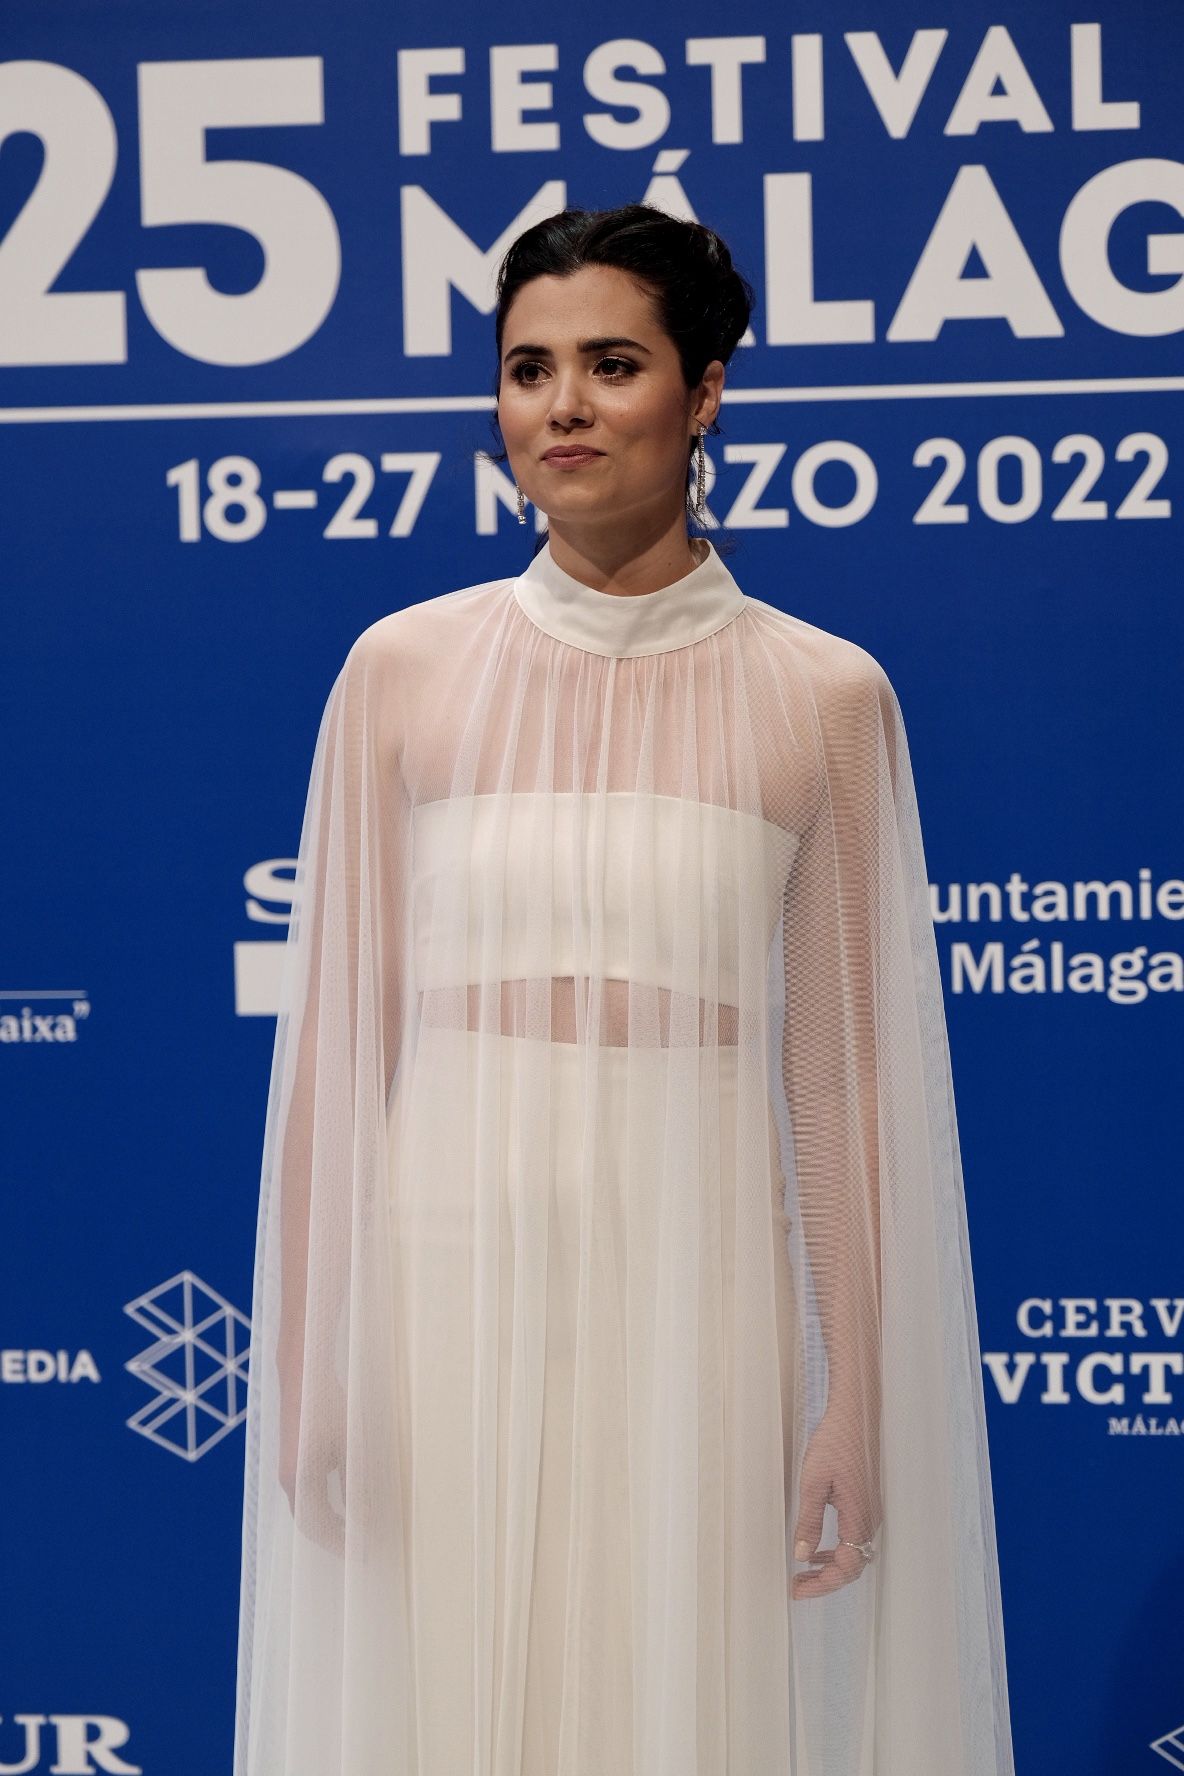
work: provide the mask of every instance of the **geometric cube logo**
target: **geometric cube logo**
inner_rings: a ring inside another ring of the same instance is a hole
[[[188,1269],[124,1305],[126,1314],[155,1335],[152,1343],[124,1366],[154,1390],[153,1397],[126,1422],[130,1428],[183,1458],[194,1462],[245,1419],[250,1330],[250,1319]]]
[[[1184,1772],[1184,1723],[1180,1726],[1151,1743],[1150,1749],[1156,1751],[1174,1767]]]

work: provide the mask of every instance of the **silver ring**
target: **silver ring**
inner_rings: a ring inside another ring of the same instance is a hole
[[[840,1538],[840,1545],[846,1545],[856,1548],[862,1555],[865,1561],[869,1562],[874,1558],[875,1550],[873,1542],[870,1538],[862,1542],[850,1541],[844,1538]]]

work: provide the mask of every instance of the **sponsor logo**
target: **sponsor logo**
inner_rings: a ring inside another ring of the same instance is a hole
[[[96,1363],[90,1350],[81,1350],[73,1354],[63,1348],[53,1351],[42,1349],[0,1349],[0,1383],[15,1383],[74,1382],[85,1380],[97,1383],[102,1379]]]
[[[90,998],[84,989],[0,989],[0,1044],[71,1043],[77,1040],[79,1027],[91,1014]]]
[[[286,948],[286,938],[296,894],[295,879],[297,860],[292,858],[266,859],[252,866],[243,877],[247,895],[245,906],[247,918],[253,922],[285,927],[283,932],[269,940],[236,941],[234,945],[235,1010],[237,1016],[276,1016],[279,1009],[282,972]]]
[[[1156,1752],[1175,1768],[1184,1772],[1184,1723],[1150,1743],[1150,1749]]]
[[[1019,1333],[1039,1348],[982,1352],[982,1361],[1004,1405],[1017,1405],[1025,1395],[1044,1405],[1067,1405],[1076,1400],[1089,1406],[1126,1409],[1107,1414],[1109,1435],[1184,1437],[1184,1379],[1184,1349],[1163,1347],[1179,1344],[1184,1318],[1184,1298],[1071,1297],[1051,1298],[1028,1297],[1019,1304],[1015,1317]]]
[[[952,993],[1034,996],[1069,994],[1102,996],[1117,1006],[1140,1005],[1166,993],[1184,993],[1184,954],[1169,944],[1146,942],[1129,947],[1110,940],[1109,926],[1150,925],[1159,919],[1177,927],[1184,916],[1184,880],[1173,877],[1156,881],[1150,867],[1140,867],[1135,877],[1029,881],[1017,870],[1004,881],[954,882],[941,891],[931,884],[931,909],[937,931],[950,924],[1010,925],[1015,929],[1002,937],[956,939],[949,946],[949,982]],[[1065,927],[1098,927],[1097,941],[1087,942]],[[1046,929],[1027,936],[1034,924]]]
[[[125,1422],[132,1430],[189,1461],[195,1461],[243,1421],[246,1413],[250,1320],[191,1271],[185,1270],[124,1305],[126,1314],[155,1335],[152,1343],[124,1366],[153,1390],[153,1397]]]
[[[115,1776],[142,1776],[142,1766],[118,1756],[118,1749],[128,1744],[130,1729],[126,1723],[109,1715],[41,1714],[19,1714],[8,1717],[0,1714],[0,1776],[47,1771],[56,1776],[96,1776],[102,1772]]]

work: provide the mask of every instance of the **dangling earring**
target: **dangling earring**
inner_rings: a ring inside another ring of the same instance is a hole
[[[525,509],[525,497],[521,488],[516,486],[517,500],[517,516],[519,524],[526,524]]]
[[[695,456],[696,490],[694,505],[694,513],[697,521],[701,523],[704,519],[705,507],[706,468],[703,440],[706,428],[700,428],[696,441]]]

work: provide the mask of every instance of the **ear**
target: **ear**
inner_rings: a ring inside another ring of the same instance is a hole
[[[720,405],[725,378],[725,368],[721,360],[715,359],[710,362],[705,369],[692,406],[691,415],[692,423],[708,428],[714,422]]]

